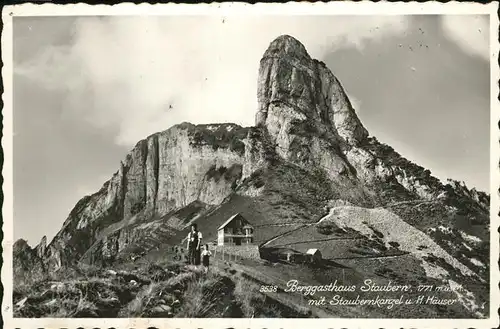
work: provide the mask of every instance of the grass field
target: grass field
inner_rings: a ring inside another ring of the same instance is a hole
[[[160,317],[164,318],[179,317],[209,317],[213,318],[224,317],[236,318],[241,317],[310,317],[310,312],[306,309],[290,307],[267,295],[259,292],[259,286],[228,266],[213,267],[207,274],[201,268],[175,263],[163,264],[157,260],[154,265],[150,263],[124,264],[112,270],[85,266],[70,268],[15,287],[13,296],[15,317],[35,318],[44,317],[58,318],[133,317]]]
[[[320,314],[332,317],[340,316],[344,317],[367,318],[373,317],[384,318],[455,318],[468,317],[468,311],[461,305],[457,303],[447,307],[437,307],[433,305],[399,305],[392,309],[388,309],[370,305],[358,306],[325,305],[313,307],[308,304],[308,300],[319,300],[323,297],[327,300],[331,300],[335,294],[340,295],[345,298],[354,298],[358,295],[363,298],[374,298],[378,295],[388,298],[398,298],[402,293],[390,292],[381,293],[373,292],[362,292],[358,289],[354,292],[317,292],[312,296],[304,296],[299,293],[283,292],[290,280],[297,280],[300,285],[320,285],[329,284],[337,280],[339,285],[349,286],[354,284],[359,288],[367,278],[380,285],[384,285],[389,282],[403,284],[414,284],[415,290],[405,294],[405,298],[415,298],[419,295],[434,296],[441,298],[456,298],[453,292],[425,293],[415,291],[418,284],[440,284],[440,282],[426,277],[417,259],[410,255],[406,255],[399,258],[375,259],[360,258],[339,261],[320,268],[311,268],[306,266],[243,260],[232,266],[265,285],[275,285],[279,287],[278,293],[284,298],[300,307],[309,305],[314,314]],[[401,268],[401,272],[389,270],[398,266]]]

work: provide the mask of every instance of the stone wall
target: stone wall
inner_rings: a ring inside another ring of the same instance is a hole
[[[240,257],[254,259],[260,259],[259,249],[258,245],[244,245],[240,246],[217,246],[212,250],[212,254],[217,258],[222,258],[222,252],[225,255],[234,255]]]

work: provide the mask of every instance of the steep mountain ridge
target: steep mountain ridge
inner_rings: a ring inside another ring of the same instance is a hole
[[[179,244],[189,223],[198,222],[209,240],[214,238],[214,228],[235,211],[245,213],[262,232],[258,240],[262,243],[288,230],[296,229],[301,225],[315,223],[329,213],[328,202],[334,199],[347,200],[351,205],[369,208],[382,207],[389,209],[409,224],[428,235],[442,248],[484,277],[488,273],[466,260],[471,251],[468,244],[452,242],[455,235],[473,236],[482,235],[482,248],[487,248],[486,232],[489,221],[489,198],[485,193],[467,189],[464,184],[452,181],[445,185],[423,168],[408,161],[391,148],[371,137],[357,116],[341,84],[324,63],[311,58],[302,44],[291,36],[283,35],[272,41],[260,62],[257,96],[258,104],[255,127],[243,127],[233,124],[196,125],[183,123],[148,137],[138,143],[120,164],[119,170],[95,193],[81,199],[70,213],[62,228],[48,245],[45,237],[33,250],[25,243],[19,242],[14,257],[15,274],[25,273],[28,262],[43,271],[54,270],[80,261],[92,263],[118,259],[127,260],[127,253],[141,244],[146,252],[164,244]],[[462,231],[449,234],[436,231],[439,227],[452,228],[462,224]],[[478,255],[478,262],[489,264],[487,258]],[[414,212],[417,205],[422,212]]]
[[[98,192],[81,199],[70,213],[61,230],[48,246],[45,255],[51,267],[66,264],[68,259],[76,260],[92,245],[99,234],[108,226],[124,220],[135,222],[163,216],[174,210],[182,208],[195,201],[200,201],[207,204],[219,204],[233,192],[237,182],[264,165],[266,161],[261,148],[255,147],[259,142],[252,139],[250,129],[231,124],[213,125],[194,125],[185,122],[160,133],[154,134],[139,142],[120,164],[119,170],[103,186]],[[224,175],[219,179],[214,171],[221,171],[224,167]]]

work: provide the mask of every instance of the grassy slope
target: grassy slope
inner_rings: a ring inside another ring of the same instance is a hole
[[[318,248],[322,253],[322,257],[326,259],[334,259],[350,257],[356,257],[361,255],[366,256],[379,256],[382,254],[378,250],[374,250],[370,248],[361,248],[366,239],[361,235],[354,231],[344,231],[339,229],[329,234],[323,234],[317,225],[310,225],[291,232],[269,242],[264,246],[275,248],[291,248],[300,252],[304,253],[311,248]],[[385,252],[384,254],[392,254]]]
[[[460,294],[464,301],[464,305],[469,309],[469,313],[484,312],[477,307],[488,300],[488,286],[482,278],[447,252],[423,232],[406,223],[396,215],[385,209],[369,209],[345,206],[336,208],[322,221],[334,222],[337,226],[353,228],[371,240],[390,247],[390,243],[397,243],[396,248],[409,253],[421,262],[419,268],[424,269],[427,277],[433,278],[446,284],[451,281],[462,284],[466,289],[475,295],[466,297],[466,292]],[[394,272],[400,274],[393,268],[388,267]]]
[[[433,317],[448,316],[459,317],[471,314],[480,315],[484,310],[476,308],[489,299],[487,297],[488,293],[487,278],[476,266],[470,266],[471,262],[460,262],[468,256],[455,257],[449,250],[461,250],[460,248],[454,249],[448,244],[448,248],[441,247],[443,240],[438,244],[431,231],[430,236],[422,232],[431,227],[430,222],[438,219],[425,217],[426,212],[422,212],[419,217],[414,218],[413,226],[408,224],[395,214],[383,209],[370,209],[346,206],[340,207],[324,220],[317,224],[304,227],[271,241],[265,247],[282,248],[290,248],[302,252],[310,248],[318,248],[323,252],[323,256],[349,268],[348,278],[371,278],[380,283],[390,280],[403,284],[411,284],[415,286],[422,284],[442,285],[450,280],[464,285],[475,296],[467,296],[467,292],[459,292],[457,296],[450,293],[439,293],[454,298],[462,298],[464,306],[420,308],[408,309],[401,314],[405,316],[429,316]],[[320,277],[309,278],[309,282],[327,283],[333,277],[339,277],[333,274]],[[464,241],[464,237],[457,237],[453,230],[444,240]],[[481,235],[477,233],[466,241],[471,245],[480,243],[474,239]],[[441,219],[440,224],[451,226],[449,219]],[[471,234],[475,232],[464,225],[463,231]],[[415,208],[416,204],[410,202],[404,206]],[[352,279],[357,285],[363,280]],[[403,208],[403,204],[399,204],[399,209]]]
[[[429,235],[433,240],[454,257],[467,266],[486,279],[489,274],[489,231],[487,226],[482,224],[488,220],[484,218],[478,221],[473,221],[467,216],[461,214],[456,208],[447,206],[437,201],[426,202],[418,201],[393,205],[387,208],[399,216],[406,222]],[[479,217],[487,217],[487,214],[477,213]],[[473,261],[477,259],[480,263]]]
[[[404,259],[388,259],[384,260],[362,259],[347,260],[319,268],[314,268],[298,265],[276,264],[246,260],[235,266],[245,273],[267,285],[276,285],[280,288],[278,292],[291,303],[306,305],[308,300],[318,300],[324,296],[329,301],[336,293],[346,298],[355,299],[358,294],[362,298],[374,298],[378,295],[383,298],[398,298],[402,294],[397,292],[358,292],[327,292],[316,292],[313,296],[301,297],[299,293],[283,292],[289,280],[298,280],[300,285],[314,285],[329,284],[337,280],[339,285],[357,285],[359,288],[368,277],[381,286],[390,282],[402,284],[414,283],[427,284],[437,284],[437,281],[426,277],[417,260],[413,256],[406,255]],[[456,318],[469,317],[468,312],[459,304],[447,308],[438,307],[431,305],[402,305],[389,309],[369,305],[355,306],[324,305],[318,307],[331,316],[336,316],[360,318],[447,318],[452,317]],[[442,298],[455,298],[452,292],[431,293],[413,292],[403,294],[409,298],[415,298],[419,295],[429,296],[433,295]],[[399,269],[391,272],[395,268]]]
[[[94,267],[78,267],[70,268],[15,288],[13,297],[15,305],[14,310],[14,317],[91,317],[256,317],[308,317],[311,313],[306,309],[295,309],[281,303],[270,296],[260,293],[256,284],[242,277],[241,273],[227,267],[215,268],[206,274],[198,268],[172,263],[166,265],[157,260],[154,264],[141,263],[134,266],[128,264],[115,271],[110,271]]]

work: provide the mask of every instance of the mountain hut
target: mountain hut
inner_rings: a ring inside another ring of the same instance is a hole
[[[309,249],[306,253],[306,254],[308,257],[310,262],[315,263],[321,262],[322,258],[322,256],[321,252],[317,249]]]
[[[252,244],[254,241],[254,228],[239,212],[231,217],[218,228],[218,242],[217,240],[219,246],[228,245],[243,245]]]

